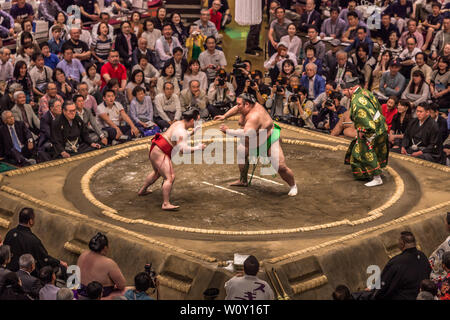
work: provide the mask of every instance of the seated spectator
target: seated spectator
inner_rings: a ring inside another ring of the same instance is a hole
[[[31,132],[22,121],[15,121],[12,111],[3,111],[2,116],[2,120],[3,124],[0,128],[1,136],[0,135],[3,152],[3,156],[5,157],[6,161],[19,166],[24,166],[36,164],[36,160],[32,159],[34,155],[34,140]]]
[[[13,78],[13,75],[14,67],[11,61],[10,62],[11,52],[8,48],[3,47],[1,48],[0,49],[0,81],[7,81]]]
[[[412,3],[411,1],[403,0],[399,0],[392,3],[386,8],[384,12],[390,14],[392,18],[391,20],[396,24],[400,33],[402,32],[406,24],[406,20],[410,18],[410,17],[413,12],[413,8]]]
[[[102,91],[103,94],[105,90],[113,90],[115,94],[115,101],[121,104],[127,114],[128,110],[128,102],[125,91],[121,91],[118,80],[116,79],[111,79],[107,84],[105,88]]]
[[[107,12],[101,12],[99,18],[101,20],[92,26],[92,28],[91,32],[92,40],[93,42],[98,36],[98,29],[101,23],[106,23],[106,24],[108,28],[108,38],[112,40],[113,42],[115,39],[114,32],[114,28],[113,26],[109,24],[110,16],[111,15]]]
[[[381,39],[383,43],[388,43],[389,41],[389,36],[392,32],[396,32],[399,37],[400,33],[396,25],[392,23],[391,24],[391,19],[390,14],[384,11],[381,15],[381,22],[380,29],[375,31],[373,35],[371,36],[377,37]]]
[[[57,68],[61,69],[64,73],[66,77],[69,82],[75,82],[72,84],[78,84],[81,80],[86,74],[85,69],[79,59],[73,57],[75,56],[72,46],[65,46],[63,49],[63,59],[58,63]]]
[[[100,9],[98,2],[96,1],[80,0],[76,0],[75,3],[80,9],[81,17],[83,23],[94,21],[99,21]]]
[[[401,73],[399,73],[401,66],[399,59],[395,59],[390,62],[389,71],[383,74],[380,80],[379,91],[375,92],[378,99],[382,101],[387,101],[389,96],[395,96],[400,97],[404,87],[405,83],[405,79]]]
[[[39,277],[43,285],[39,292],[39,300],[56,300],[56,296],[58,291],[59,291],[59,288],[55,286],[56,280],[56,275],[54,269],[50,266],[44,266],[39,272]]]
[[[290,117],[298,126],[305,127],[312,129],[315,129],[312,119],[314,108],[314,104],[311,100],[307,99],[307,90],[303,86],[298,88],[292,88],[293,90],[292,95],[289,96],[288,101],[284,108],[283,113],[286,116]]]
[[[50,100],[54,99],[58,101],[60,101],[61,105],[64,103],[64,99],[59,95],[57,93],[57,86],[54,82],[49,82],[46,86],[45,90],[46,94],[40,98],[39,102],[39,106],[38,113],[40,120],[44,114],[49,110],[49,104]]]
[[[290,77],[294,75],[297,75],[294,63],[292,60],[288,59],[286,59],[285,61],[284,59],[279,75],[278,73],[277,78],[282,78],[287,82]],[[315,62],[319,61],[316,58]]]
[[[5,276],[10,273],[14,273],[10,270],[8,270],[7,265],[10,263],[11,259],[11,254],[10,247],[7,245],[0,245],[0,290],[4,285]]]
[[[108,139],[107,141],[106,133],[101,130],[97,122],[95,117],[90,109],[85,107],[85,99],[83,95],[79,94],[74,96],[74,101],[76,108],[76,113],[80,118],[83,122],[88,131],[91,142],[101,143],[105,147],[108,143]]]
[[[383,74],[389,70],[389,65],[391,60],[392,54],[390,51],[385,51],[384,53],[379,55],[378,61],[372,73],[372,85],[371,90],[372,92],[379,91],[379,87],[381,78]]]
[[[57,55],[51,52],[50,49],[48,42],[42,42],[40,45],[41,52],[44,58],[44,65],[48,67],[52,70],[54,70],[57,66],[57,65],[60,61]]]
[[[433,162],[438,162],[440,157],[440,145],[439,129],[436,123],[430,116],[430,108],[428,104],[424,103],[417,106],[416,111],[417,118],[412,120],[409,124],[404,134],[401,151],[402,154]]]
[[[282,37],[288,35],[288,30],[287,32],[288,26],[293,22],[285,17],[286,13],[285,9],[279,6],[279,3],[274,11],[277,18],[270,22],[268,37],[269,41],[268,52],[269,56],[275,54],[278,48],[278,44],[281,40]],[[270,5],[272,6],[274,2]]]
[[[183,47],[185,46],[185,42],[188,36],[189,36],[187,28],[184,26],[182,21],[181,20],[181,16],[179,13],[175,12],[173,14],[172,12],[170,19],[173,32],[173,35],[178,39],[180,43]]]
[[[339,88],[340,88],[341,84],[343,83],[345,74],[348,72],[353,73],[351,74],[356,75],[356,69],[354,65],[348,59],[348,53],[342,50],[339,50],[336,54],[336,59],[337,63],[335,67],[334,68],[329,70],[327,77],[328,80],[333,81],[336,83]]]
[[[62,55],[62,52],[63,46],[66,42],[67,41],[63,38],[62,37],[62,30],[65,30],[64,29],[57,25],[56,25],[51,28],[51,35],[52,35],[49,40],[48,43],[50,50],[51,53],[57,55]]]
[[[410,231],[401,232],[399,242],[399,247],[402,253],[390,259],[384,268],[381,275],[381,289],[375,293],[375,300],[415,300],[418,295],[421,281],[429,278],[431,269],[427,259],[423,252],[419,251],[416,247],[416,243],[414,235]]]
[[[136,137],[140,135],[139,131],[126,113],[121,103],[115,101],[116,95],[112,89],[106,89],[103,93],[104,102],[97,106],[97,119],[102,129],[108,133],[108,140],[110,144],[115,140],[131,140],[131,135]]]
[[[175,66],[173,62],[169,61],[164,65],[161,72],[161,76],[158,78],[157,85],[157,94],[159,94],[163,92],[163,87],[166,82],[168,82],[172,83],[174,90],[174,94],[179,95],[180,93],[179,84],[178,86],[178,81],[175,76]]]
[[[206,91],[208,88],[208,82],[206,74],[202,71],[200,69],[200,64],[198,60],[191,60],[188,65],[188,67],[184,75],[183,85],[183,89],[189,88],[189,84],[191,80],[198,80],[200,83],[200,87],[201,89]]]
[[[139,54],[137,58],[138,62],[132,69],[132,73],[137,70],[140,70],[144,72],[144,80],[146,85],[151,88],[151,91],[155,87],[158,79],[160,75],[159,71],[148,61],[148,56]],[[206,74],[205,76],[205,82],[206,80]]]
[[[352,61],[356,68],[357,73],[360,79],[360,83],[363,85],[364,89],[369,89],[371,86],[373,69],[375,68],[376,62],[375,58],[369,55],[369,47],[366,43],[362,43],[357,46],[356,51],[352,56]]]
[[[15,103],[14,97],[14,93],[17,91],[23,91],[22,86],[18,83],[14,83],[5,89],[5,93],[0,99],[0,110],[1,112],[5,111],[10,110],[14,107]]]
[[[163,92],[156,95],[154,102],[157,112],[154,118],[159,127],[164,131],[174,122],[181,119],[181,114],[182,114],[180,102],[178,95],[174,94],[174,86],[172,82],[167,82],[163,84]]]
[[[130,289],[125,292],[125,297],[129,300],[155,300],[147,294],[147,290],[151,287],[152,280],[148,273],[144,272],[141,272],[136,275],[134,279],[135,285],[135,289]],[[155,284],[153,284],[153,287],[155,287]]]
[[[339,18],[344,20],[347,25],[349,24],[348,17],[348,13],[353,12],[355,12],[360,20],[363,20],[363,13],[359,10],[356,9],[357,5],[357,1],[355,0],[351,0],[347,2],[349,3],[348,4],[347,8],[344,8],[340,11]]]
[[[218,69],[223,68],[227,66],[227,62],[223,51],[217,50],[216,47],[216,41],[214,37],[207,37],[206,44],[207,50],[202,52],[199,56],[199,60],[202,71],[206,72],[209,84],[215,79],[216,73]]]
[[[407,100],[411,103],[414,108],[421,104],[429,101],[430,97],[430,87],[425,80],[425,76],[421,70],[417,70],[412,74],[412,78],[405,90],[403,92],[401,98]]]
[[[210,17],[210,21],[213,22],[216,27],[217,31],[221,31],[222,14],[219,10],[222,4],[221,4],[220,0],[214,0],[211,5],[209,11]],[[172,17],[173,19],[173,14]]]
[[[353,300],[353,298],[348,287],[344,285],[338,285],[332,295],[333,300],[338,301]]]
[[[247,88],[247,92],[255,96],[258,102],[263,106],[266,102],[267,98],[270,94],[271,90],[270,87],[263,82],[263,75],[261,71],[256,70],[249,74],[254,83],[254,86],[250,81],[248,82],[246,81]],[[296,85],[298,86],[300,82],[299,77],[294,75],[290,78],[291,83],[295,77],[296,80]],[[232,101],[234,101],[236,96],[235,92],[229,92],[230,99],[232,95],[233,97]],[[245,92],[245,87],[244,90]]]
[[[321,14],[317,11],[315,9],[315,1],[313,0],[306,0],[306,6],[305,11],[301,16],[299,26],[299,30],[302,32],[307,32],[309,26],[314,26],[319,29],[321,25]]]
[[[17,227],[9,230],[5,237],[4,244],[11,246],[12,258],[10,264],[8,265],[8,269],[15,272],[19,270],[19,258],[24,254],[28,253],[32,255],[36,262],[36,272],[39,272],[44,266],[61,267],[67,268],[67,263],[61,260],[58,260],[50,256],[41,241],[36,235],[32,233],[31,228],[36,224],[36,217],[33,209],[25,207],[19,213],[19,223]]]
[[[432,281],[428,279],[424,279],[420,284],[420,291],[416,299],[417,300],[438,300],[437,295],[437,289],[436,284]]]
[[[219,115],[223,114],[231,108],[231,104],[235,101],[236,95],[232,84],[225,78],[219,74],[214,81],[210,84],[208,92],[208,100],[210,104],[208,108],[209,111],[212,116]],[[244,92],[248,88],[244,88]],[[254,80],[255,82],[258,80]]]
[[[34,63],[34,67],[32,67],[29,74],[32,81],[33,86],[34,96],[37,99],[41,98],[45,93],[47,84],[52,81],[52,76],[53,72],[51,68],[45,66],[44,57],[41,53],[36,53],[32,55],[32,60]]]
[[[431,274],[430,279],[435,282],[439,282],[445,279],[449,271],[444,271],[443,260],[443,252],[450,252],[450,235],[441,243],[441,245],[436,248],[430,256],[429,259],[432,270]],[[445,226],[448,232],[450,233],[450,212],[447,213],[445,220]],[[450,265],[446,267],[450,270]]]
[[[26,104],[26,94],[22,91],[18,91],[14,93],[14,99],[16,103],[11,111],[16,121],[20,121],[24,123],[27,128],[32,132],[34,139],[36,139],[38,132],[39,134],[39,129],[40,123],[39,119],[34,112],[30,104]]]
[[[425,43],[424,44],[421,49],[423,51],[427,50],[428,46],[432,39],[435,34],[435,31],[439,30],[441,28],[443,20],[443,16],[440,14],[441,4],[441,3],[437,2],[433,2],[432,7],[432,12],[422,24],[422,27],[426,33]]]
[[[161,68],[165,63],[173,57],[173,50],[177,47],[181,47],[181,45],[177,38],[173,34],[172,26],[169,24],[165,24],[162,30],[162,37],[157,39],[155,45],[155,49],[159,64],[156,68]]]
[[[91,58],[91,53],[90,49],[89,44],[82,40],[81,39],[81,30],[78,24],[72,24],[70,32],[70,37],[64,44],[62,49],[63,55],[66,47],[71,47],[73,50],[73,58],[78,59],[83,65],[89,63]]]
[[[10,301],[11,300],[33,300],[29,295],[25,293],[22,287],[21,282],[16,273],[10,272],[4,276],[3,285],[0,289],[0,300]]]
[[[135,65],[139,64],[139,58],[140,56],[144,56],[148,59],[146,60],[152,64],[156,62],[153,59],[152,53],[147,47],[147,39],[141,36],[138,40],[138,44],[136,48],[133,51],[133,57],[132,61],[133,69]]]
[[[407,30],[403,32],[400,38],[399,42],[400,46],[405,47],[406,47],[406,39],[412,37],[416,38],[416,47],[421,49],[423,45],[424,41],[422,34],[417,29],[417,21],[413,19],[410,19],[407,24]]]
[[[57,35],[60,40],[64,43],[65,42],[70,38],[69,34],[70,32],[69,27],[67,21],[68,21],[68,17],[65,12],[60,12],[55,15],[57,16],[56,17],[54,23],[50,28],[49,31],[49,41],[53,39],[55,34],[55,29],[59,29],[60,27],[60,34]],[[61,46],[58,50],[62,50]]]
[[[35,53],[34,48],[32,44],[26,44],[20,48],[15,57],[15,59],[16,63],[20,61],[24,61],[29,69],[31,66],[31,56]]]
[[[300,38],[296,35],[297,33],[297,29],[295,23],[290,23],[287,29],[288,33],[288,34],[282,37],[281,36],[280,42],[288,45],[288,52],[289,52],[293,53],[297,59],[300,55],[300,54],[302,47],[302,42]]]
[[[277,81],[271,89],[271,92],[267,100],[266,104],[266,108],[270,110],[270,116],[275,119],[284,116],[284,112],[286,109],[289,97],[292,93],[287,90],[287,84]]]
[[[103,296],[103,288],[102,284],[96,281],[92,281],[87,285],[86,290],[88,300],[101,300],[101,299]]]
[[[292,53],[288,51],[288,46],[286,43],[280,42],[277,48],[277,52],[271,56],[268,60],[264,62],[264,68],[269,71],[270,76],[272,79],[272,83],[277,78],[279,74],[283,69],[282,67],[284,62],[289,59],[295,67],[297,64],[297,60],[296,56]]]
[[[409,80],[412,68],[413,68],[416,62],[415,61],[415,57],[417,53],[421,52],[421,49],[416,47],[416,39],[412,37],[411,37],[406,40],[406,47],[399,56],[400,62],[402,66],[401,72],[404,77],[408,80]]]
[[[156,15],[153,19],[154,28],[158,29],[162,31],[163,29],[164,24],[168,23],[169,22],[167,18],[166,17],[166,11],[165,7],[161,6],[163,7],[158,8]]]
[[[16,48],[16,52],[19,52],[22,48],[24,46],[28,44],[30,44],[34,47],[37,52],[39,48],[39,46],[33,34],[32,29],[32,21],[26,20],[22,22],[22,27],[23,31],[22,31],[17,35]]]
[[[161,37],[161,30],[155,28],[153,22],[151,18],[147,18],[144,23],[143,27],[143,31],[141,35],[141,37],[147,40],[147,49],[148,49],[152,52],[156,51],[155,50],[156,41]]]
[[[200,15],[200,19],[195,21],[194,23],[198,26],[199,30],[207,37],[213,37],[218,41],[222,39],[222,37],[218,32],[214,23],[210,21],[210,14],[208,9],[204,8],[203,10],[202,8]]]
[[[391,124],[391,127],[389,133],[389,141],[391,146],[394,150],[392,151],[399,151],[401,147],[403,138],[410,121],[412,120],[411,109],[411,104],[406,100],[399,100],[397,107],[397,113],[393,117]]]
[[[366,44],[368,48],[368,58],[372,57],[373,48],[374,44],[370,37],[367,33],[367,28],[362,26],[357,26],[356,31],[357,29],[356,36],[350,46],[348,46],[344,49],[347,53],[348,52],[352,51],[353,49],[357,50],[360,44]]]
[[[305,54],[306,58],[304,59],[303,66],[303,70],[306,70],[306,66],[308,63],[312,63],[316,64],[317,68],[317,73],[318,75],[322,75],[322,60],[317,58],[316,55],[316,50],[314,46],[310,45],[308,45],[305,49]]]
[[[209,116],[208,99],[206,91],[200,89],[200,82],[196,80],[192,80],[189,84],[189,88],[185,89],[181,91],[179,97],[181,109],[182,113],[189,110],[189,109],[193,109],[199,111],[200,117],[205,119]],[[214,112],[217,110],[210,110]]]
[[[322,109],[324,107],[324,103],[330,96],[332,92],[336,91],[337,86],[335,82],[331,80],[327,80],[325,86],[325,91],[323,92],[313,101],[315,109],[318,110]],[[298,83],[297,87],[300,84]]]
[[[330,10],[330,18],[325,19],[323,23],[322,23],[320,36],[323,40],[324,37],[331,37],[334,39],[341,39],[343,33],[346,26],[346,22],[342,19],[339,16],[339,9],[336,7],[332,7]]]
[[[12,16],[16,23],[20,25],[23,21],[27,20],[32,21],[34,20],[34,12],[33,7],[29,4],[24,1],[26,0],[17,0],[17,3],[13,5],[12,6],[10,10],[10,15]],[[18,28],[18,26],[15,27]]]
[[[443,19],[443,28],[437,32],[432,43],[430,48],[431,54],[432,59],[434,60],[438,58],[438,56],[444,56],[444,49],[445,45],[450,43],[450,17],[447,17]]]
[[[86,75],[82,78],[82,82],[78,86],[78,91],[80,91],[79,86],[84,83],[87,87],[87,93],[83,95],[86,100],[92,100],[92,106],[95,102],[95,107],[93,108],[91,107],[89,108],[95,112],[97,104],[96,101],[100,100],[100,90],[102,82],[100,74],[97,73],[97,66],[94,64],[88,64],[86,67]]]
[[[34,100],[34,96],[32,88],[32,83],[31,78],[28,72],[27,64],[24,61],[20,61],[15,64],[13,74],[13,78],[7,82],[7,88],[15,83],[21,84],[22,88],[26,95],[26,103],[30,104],[33,108],[35,104]]]
[[[415,66],[411,69],[411,73],[410,78],[414,77],[412,76],[415,71],[420,71],[424,74],[426,83],[430,84],[432,72],[433,72],[432,68],[428,65],[426,63],[426,57],[425,53],[421,52],[418,52],[415,56]]]
[[[68,288],[60,288],[57,293],[56,296],[56,300],[74,300],[74,294],[72,290]]]
[[[52,130],[53,124],[58,117],[62,114],[62,106],[64,102],[56,99],[50,99],[48,103],[49,110],[45,112],[41,118],[38,145],[37,143],[38,152],[44,152],[48,154],[52,159],[54,156],[54,150],[52,140],[52,136],[51,132]]]
[[[57,94],[63,98],[64,100],[68,100],[72,99],[72,97],[75,91],[75,85],[73,81],[71,81],[67,80],[65,74],[63,70],[59,68],[56,68],[53,73],[53,81],[56,85],[57,89]]]
[[[0,21],[1,19],[0,26],[0,37],[2,38],[15,37],[15,33],[14,28],[15,26],[13,17],[5,11],[4,10],[0,10]]]
[[[103,297],[113,296],[119,294],[123,294],[125,287],[125,279],[119,267],[115,261],[106,256],[109,250],[108,239],[105,235],[99,232],[89,241],[89,250],[84,251],[79,257],[77,263],[80,269],[81,277],[81,284],[77,294],[84,297],[88,297],[87,286],[93,281],[97,281],[103,288]]]
[[[130,23],[127,21],[123,21],[120,26],[121,32],[117,36],[115,40],[115,48],[119,53],[121,63],[128,69],[132,68],[133,51],[137,46],[137,39],[136,35],[132,32]]]
[[[198,60],[199,55],[205,50],[205,46],[206,40],[207,37],[200,32],[197,25],[195,24],[191,24],[188,28],[189,32],[189,36],[188,37],[185,44],[187,51],[187,60],[190,61],[194,60]]]
[[[108,58],[108,62],[102,66],[101,71],[101,78],[102,82],[101,87],[102,90],[111,79],[116,79],[119,83],[121,93],[126,90],[125,89],[127,82],[127,69],[122,63],[121,65],[118,51],[111,50]]]
[[[113,46],[112,40],[109,36],[109,31],[108,24],[104,23],[100,23],[97,33],[97,37],[94,38],[91,44],[91,52],[93,57],[98,65],[98,71],[101,67],[105,62],[106,63],[110,52]]]
[[[403,48],[400,44],[398,40],[398,36],[396,32],[392,32],[389,36],[389,41],[381,46],[380,53],[380,55],[383,55],[386,51],[390,51],[392,56],[392,59],[397,59],[400,54],[403,50]]]
[[[217,10],[222,14],[221,25],[221,29],[225,29],[225,26],[230,23],[231,23],[232,19],[230,12],[230,8],[228,2],[228,0],[219,0],[216,2],[220,3],[220,8]],[[208,6],[210,9],[213,5],[213,1],[217,1],[215,0],[208,0]]]
[[[386,123],[388,127],[388,132],[390,132],[391,131],[392,123],[394,117],[397,113],[398,111],[397,107],[398,101],[399,99],[395,96],[390,96],[386,103],[381,105],[382,111],[382,113],[385,118]]]
[[[225,300],[274,300],[274,295],[272,290],[268,283],[258,278],[257,275],[259,271],[259,262],[255,257],[251,255],[244,262],[244,275],[236,275],[225,283],[226,296]]]
[[[129,113],[131,119],[136,126],[140,131],[143,135],[145,130],[152,129],[156,124],[153,120],[153,109],[154,111],[152,100],[149,96],[145,94],[145,90],[140,86],[136,86],[133,90],[133,99],[130,104],[130,108]]]
[[[145,90],[147,94],[147,90],[145,84],[144,76],[144,72],[141,70],[134,70],[132,74],[128,83],[126,87],[126,92],[128,104],[129,102],[130,104],[133,99],[133,93],[134,88],[138,87],[138,86]]]
[[[173,49],[173,57],[168,61],[173,63],[175,67],[175,76],[178,81],[179,85],[182,86],[183,84],[184,74],[188,68],[188,64],[187,60],[183,57],[183,49],[179,47]]]
[[[88,129],[84,122],[77,114],[75,103],[70,100],[64,102],[62,115],[53,122],[51,131],[52,141],[56,155],[63,158],[68,158],[75,155],[101,148],[99,144],[93,142],[90,137]]]
[[[39,4],[38,11],[41,20],[47,21],[51,26],[54,23],[56,15],[60,12],[64,12],[59,5],[57,1],[53,0],[44,0]]]
[[[430,106],[430,116],[436,123],[439,129],[440,143],[441,144],[446,140],[449,135],[449,131],[447,125],[447,119],[446,119],[439,114],[439,107],[437,104],[433,103]]]
[[[39,293],[42,285],[39,279],[30,274],[35,270],[35,260],[31,254],[23,254],[19,259],[19,265],[20,269],[16,273],[21,281],[23,290],[27,294],[35,300],[39,300]]]
[[[308,99],[314,100],[320,94],[325,91],[325,79],[319,75],[317,75],[317,67],[314,63],[310,63],[306,65],[306,74],[302,76],[300,81],[301,85],[308,91]]]
[[[430,84],[430,88],[431,96],[432,100],[438,104],[440,108],[448,108],[448,102],[450,99],[450,59],[441,57],[438,60],[438,69],[434,71],[431,76]]]
[[[359,19],[357,13],[355,12],[349,12],[347,16],[348,20],[348,24],[343,34],[342,38],[342,42],[353,43],[357,37],[357,28],[360,27],[365,27],[367,32],[367,36],[369,37],[371,36],[367,26],[364,22]]]
[[[304,43],[303,48],[304,49],[310,45],[314,46],[316,50],[317,58],[322,60],[324,56],[326,51],[326,47],[324,42],[322,42],[319,36],[317,35],[319,35],[317,27],[313,26],[309,26],[311,27],[308,27],[308,35],[307,33],[308,39],[309,40]]]

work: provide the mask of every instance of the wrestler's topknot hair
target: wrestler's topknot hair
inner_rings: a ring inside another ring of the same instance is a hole
[[[182,116],[183,120],[189,121],[193,119],[197,119],[199,115],[199,111],[194,109],[192,109],[183,113]]]

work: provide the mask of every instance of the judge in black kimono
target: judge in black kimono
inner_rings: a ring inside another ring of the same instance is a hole
[[[407,155],[434,162],[438,162],[440,157],[440,138],[438,125],[436,123],[430,116],[430,108],[428,104],[423,104],[416,107],[417,118],[410,121],[403,138],[402,143],[401,153]]]
[[[58,119],[53,122],[51,136],[52,134],[52,142],[54,146],[56,154],[64,158],[69,158],[70,156],[90,151],[101,148],[100,144],[93,143],[89,136],[89,132],[88,129],[81,118],[76,114],[76,107],[73,101],[67,101],[63,107],[63,114]]]

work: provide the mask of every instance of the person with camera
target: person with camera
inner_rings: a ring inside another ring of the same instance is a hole
[[[242,61],[240,57],[237,57],[233,65],[232,80],[232,82],[236,95],[240,95],[243,91],[245,87],[245,84],[247,79],[251,79],[251,73],[252,65],[250,61],[248,60],[244,60]]]
[[[135,287],[134,289],[129,289],[124,295],[127,300],[155,300],[146,292],[151,288],[155,288],[158,298],[158,292],[159,282],[157,279],[153,280],[149,273],[145,272],[141,272],[136,275],[134,279]]]
[[[283,113],[291,118],[291,123],[295,125],[312,129],[316,129],[312,121],[312,117],[314,109],[314,105],[312,101],[307,99],[307,92],[306,88],[302,87],[292,87],[293,93],[289,97]]]
[[[347,110],[344,106],[342,106],[340,102],[342,98],[341,93],[333,91],[324,103],[324,108],[321,109],[318,116],[318,121],[324,123],[320,128],[331,131],[333,130],[339,121],[342,116]]]
[[[281,81],[285,79],[279,79],[272,88],[271,93],[266,103],[266,108],[270,110],[270,116],[275,119],[278,118],[283,117],[285,108],[287,107],[288,99],[291,93],[286,90],[286,82]]]
[[[288,46],[285,42],[280,42],[277,47],[277,52],[270,57],[270,59],[264,62],[264,68],[269,71],[273,83],[282,69],[282,65],[285,60],[289,59],[293,62],[294,66],[297,66],[297,57],[292,52],[288,52]]]
[[[223,114],[231,108],[232,104],[235,100],[236,95],[233,86],[227,79],[225,71],[222,68],[214,81],[214,82],[210,84],[208,92],[208,98],[209,102],[208,109],[212,117]],[[223,73],[220,72],[223,71]]]
[[[208,118],[209,114],[208,107],[207,109],[208,103],[208,98],[205,91],[200,88],[200,82],[197,80],[191,80],[189,84],[189,88],[182,90],[179,97],[182,113],[191,108],[199,111],[200,117],[204,119]]]

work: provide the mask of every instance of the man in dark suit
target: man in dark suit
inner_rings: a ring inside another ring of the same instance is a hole
[[[28,253],[32,255],[36,262],[36,273],[44,266],[49,265],[56,267],[61,266],[67,268],[67,263],[54,258],[50,256],[41,241],[36,235],[32,233],[31,229],[35,224],[35,214],[33,208],[23,208],[19,214],[19,225],[8,232],[5,237],[4,244],[9,245],[11,249],[12,255],[11,261],[7,266],[9,270],[16,272],[19,270],[19,258],[24,254]]]
[[[357,74],[356,68],[352,63],[348,61],[348,56],[347,52],[341,50],[336,53],[336,62],[337,62],[334,68],[330,69],[327,75],[327,80],[336,82],[340,89],[340,85],[343,83],[346,73],[347,72],[351,72],[355,77]]]
[[[30,295],[33,299],[38,300],[39,298],[39,290],[43,287],[39,279],[30,274],[35,270],[35,260],[31,254],[23,254],[19,259],[19,265],[20,269],[16,273],[22,283],[22,287],[26,293]]]
[[[11,111],[4,111],[2,114],[2,119],[3,125],[0,126],[0,142],[2,153],[5,157],[7,161],[20,166],[24,166],[36,164],[36,160],[32,159],[34,152],[34,144],[32,134],[22,121],[15,121],[14,117]]]
[[[75,103],[72,101],[66,101],[63,107],[63,114],[60,116],[53,122],[51,131],[52,141],[56,155],[65,158],[69,158],[70,156],[90,151],[101,148],[99,144],[91,142],[88,129],[81,118],[77,115]]]
[[[319,12],[315,10],[315,5],[316,7],[314,0],[307,0],[306,3],[306,11],[302,14],[300,19],[299,30],[302,32],[307,32],[309,26],[316,26],[319,31],[321,27],[321,16]]]
[[[169,62],[173,62],[175,66],[175,75],[181,83],[184,77],[184,74],[188,68],[188,63],[187,59],[183,57],[183,50],[181,47],[177,47],[173,49],[173,56],[169,61]],[[182,87],[182,85],[179,86]]]
[[[51,99],[49,102],[49,109],[42,117],[40,121],[40,129],[38,145],[38,152],[42,151],[45,152],[49,152],[53,151],[53,146],[51,142],[51,130],[53,123],[56,119],[56,118],[60,116],[62,112],[62,104],[59,100],[55,99]]]
[[[153,56],[151,52],[147,47],[148,42],[146,38],[142,37],[138,39],[138,43],[137,47],[133,50],[132,65],[134,66],[138,64],[139,64],[139,57],[142,55],[146,56],[149,63],[155,66],[155,62]]]
[[[10,273],[13,272],[6,267],[10,263],[11,259],[11,254],[10,247],[7,245],[3,245],[1,246],[0,247],[0,289],[3,285],[5,276]]]
[[[123,64],[126,68],[131,70],[132,66],[133,51],[137,46],[138,43],[136,35],[132,32],[130,23],[127,21],[122,22],[120,27],[121,31],[117,36],[115,42],[115,48],[119,53],[120,58]]]

